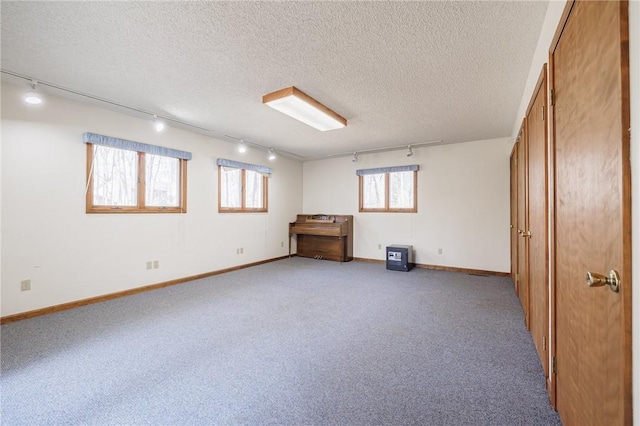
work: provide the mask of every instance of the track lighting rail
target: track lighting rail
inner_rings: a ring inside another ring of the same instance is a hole
[[[111,105],[150,116],[153,119],[157,118],[166,121],[197,129],[206,132],[211,132],[212,130],[192,124],[170,117],[157,114],[154,112],[139,108],[130,106],[108,99],[82,92],[63,86],[38,79],[37,80],[25,75],[4,69],[0,69],[1,73],[29,81],[37,81],[38,86],[45,86],[76,95]]]

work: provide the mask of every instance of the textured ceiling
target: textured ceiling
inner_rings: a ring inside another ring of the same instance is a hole
[[[232,141],[223,135],[231,135],[308,158],[317,158],[332,154],[437,140],[452,143],[510,136],[548,3],[527,1],[430,2],[21,2],[1,1],[1,68],[169,117],[211,130],[211,136]],[[348,119],[347,128],[322,133],[261,104],[261,95],[294,85]]]

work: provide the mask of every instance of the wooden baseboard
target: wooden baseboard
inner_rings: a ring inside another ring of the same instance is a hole
[[[510,272],[503,272],[484,270],[464,268],[445,266],[438,265],[420,264],[415,264],[416,268],[445,271],[468,273],[466,274],[485,276],[494,276],[509,277],[511,276]],[[354,260],[365,262],[385,264],[385,260],[374,259],[364,258],[354,258]]]
[[[234,271],[280,260],[297,255],[293,254],[290,256],[284,256],[251,263],[195,275],[154,284],[85,299],[61,304],[6,316],[0,318],[0,325],[5,324],[75,308],[82,306],[106,301],[131,295],[175,285]],[[480,275],[487,276],[492,275],[509,277],[511,273],[442,266],[436,265],[416,264],[415,267],[419,268],[445,271],[460,272],[476,275]],[[385,264],[384,260],[354,257],[353,260],[358,261]]]
[[[290,257],[288,256],[282,256],[276,258],[245,264],[223,269],[181,278],[150,285],[144,286],[122,291],[66,303],[61,304],[6,316],[0,318],[0,325],[35,317],[75,308],[82,306],[106,301],[131,295],[175,285],[234,271],[280,260]]]

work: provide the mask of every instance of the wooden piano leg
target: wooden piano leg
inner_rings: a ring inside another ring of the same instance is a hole
[[[289,242],[288,255],[290,259],[291,256],[291,242],[292,234],[289,234]]]

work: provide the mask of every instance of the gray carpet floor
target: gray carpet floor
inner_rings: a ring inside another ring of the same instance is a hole
[[[0,404],[2,425],[86,424],[125,425],[270,425],[560,425],[559,418],[550,406],[545,387],[545,378],[529,333],[525,329],[522,311],[509,279],[418,269],[409,272],[387,271],[383,265],[356,261],[342,264],[296,257],[158,290],[5,325],[0,328],[1,346]]]

